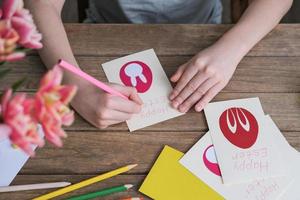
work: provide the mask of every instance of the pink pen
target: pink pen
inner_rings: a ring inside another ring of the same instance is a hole
[[[75,74],[88,81],[99,88],[110,94],[117,96],[119,96],[127,100],[128,100],[128,97],[125,96],[119,92],[110,87],[104,83],[98,80],[93,77],[82,71],[78,68],[67,62],[61,59],[60,59],[58,63],[58,65],[67,70]]]

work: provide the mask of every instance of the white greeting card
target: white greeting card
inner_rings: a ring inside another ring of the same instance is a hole
[[[229,186],[224,185],[222,182],[221,174],[210,135],[208,131],[181,159],[179,162],[196,176],[203,181],[220,194],[226,199],[235,200],[255,200],[259,199],[268,200],[274,200],[278,198],[285,190],[287,186],[292,180],[288,177],[280,177],[264,179],[255,180],[245,183],[237,184]],[[284,146],[284,148],[291,148],[288,146]]]
[[[3,186],[9,186],[12,181],[24,165],[29,158],[29,156],[20,149],[18,148],[13,148],[11,143],[9,139],[5,139],[0,141],[0,187]],[[39,125],[38,127],[39,135],[42,137],[44,135],[41,127]],[[31,147],[35,150],[36,146],[37,145],[35,145]]]
[[[129,120],[126,121],[130,131],[133,131],[148,126],[179,116],[183,114],[172,108],[169,101],[168,96],[172,90],[172,87],[156,55],[153,49],[149,49],[144,51],[123,57],[102,64],[103,69],[110,83],[111,82],[128,86],[135,87],[144,104],[143,105],[141,113],[135,115]]]
[[[267,134],[268,129],[264,124],[264,113],[258,98],[251,98],[247,99],[243,99],[211,103],[205,108],[205,113],[210,132],[218,160],[222,176],[223,183],[227,185],[250,181],[255,179],[259,179],[273,177],[282,176],[286,173],[282,162],[281,161],[282,158],[279,150],[274,144],[273,139],[271,134]]]

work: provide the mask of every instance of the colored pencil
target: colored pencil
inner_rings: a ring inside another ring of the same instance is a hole
[[[128,165],[118,169],[105,173],[100,175],[83,181],[69,186],[55,191],[41,196],[33,199],[34,200],[45,200],[53,198],[69,192],[76,190],[80,188],[85,187],[94,183],[99,182],[106,179],[110,178],[117,175],[128,171],[137,166],[137,164],[132,164],[134,165]]]
[[[110,87],[104,83],[98,80],[84,72],[78,68],[67,62],[61,59],[60,59],[58,63],[59,66],[75,74],[91,83],[101,89],[110,94],[118,96],[123,98],[127,100],[128,100],[128,97],[127,97],[114,89]]]
[[[66,182],[55,182],[51,183],[46,183],[32,184],[20,185],[16,185],[0,187],[0,193],[5,192],[23,191],[28,190],[46,189],[55,188],[64,187],[69,185],[72,183]]]
[[[94,192],[81,195],[76,196],[66,199],[67,200],[86,200],[93,199],[93,198],[106,196],[114,193],[126,191],[134,186],[130,184],[125,184],[127,185],[118,186],[116,187],[106,188],[102,190]]]
[[[131,198],[120,199],[123,200],[143,200],[143,198],[141,197],[129,197]]]

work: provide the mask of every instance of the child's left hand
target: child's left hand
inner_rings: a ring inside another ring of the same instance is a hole
[[[202,51],[196,55],[189,61],[179,67],[175,74],[171,77],[171,81],[177,83],[176,86],[169,96],[173,107],[177,109],[181,112],[186,112],[195,104],[195,109],[198,113],[227,85],[242,57],[236,51],[226,47],[226,45],[216,44]]]

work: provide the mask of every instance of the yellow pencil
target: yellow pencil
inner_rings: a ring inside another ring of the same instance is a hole
[[[109,178],[117,175],[128,171],[133,168],[137,166],[137,164],[132,164],[134,165],[129,165],[106,173],[83,181],[69,186],[55,191],[41,196],[33,199],[34,200],[47,200],[64,194],[78,189],[92,184]]]

